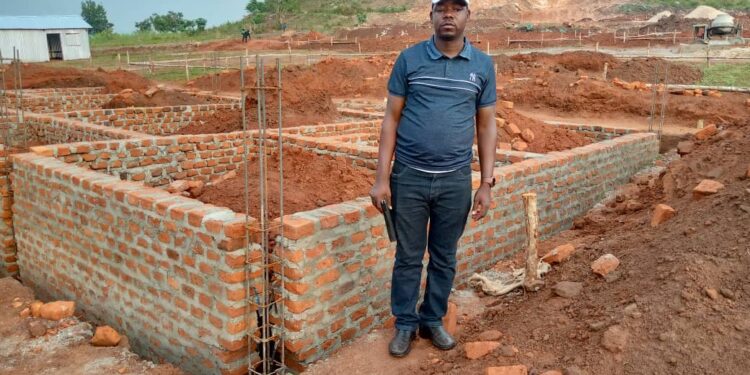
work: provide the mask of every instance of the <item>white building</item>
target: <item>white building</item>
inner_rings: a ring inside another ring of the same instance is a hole
[[[65,60],[86,59],[90,58],[90,49],[88,31],[92,27],[79,16],[46,16],[0,16],[0,52],[5,62],[13,56],[13,47],[19,50],[20,58],[23,62],[43,62],[53,60]]]

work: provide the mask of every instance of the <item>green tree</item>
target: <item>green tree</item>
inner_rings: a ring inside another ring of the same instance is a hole
[[[93,0],[84,0],[81,4],[81,15],[86,22],[92,27],[91,32],[93,34],[112,30],[113,24],[108,21],[106,11],[102,5],[97,3]]]
[[[262,1],[256,0],[251,0],[246,7],[246,9],[252,16],[253,23],[265,23],[270,15],[279,27],[283,24],[285,19],[291,14],[299,12],[300,8],[300,0],[266,0]]]
[[[207,23],[206,18],[198,18],[194,20],[185,19],[183,13],[179,12],[169,11],[168,13],[161,15],[155,13],[142,21],[135,24],[136,28],[140,31],[149,31],[153,30],[160,33],[175,33],[180,32],[195,33],[204,31]]]

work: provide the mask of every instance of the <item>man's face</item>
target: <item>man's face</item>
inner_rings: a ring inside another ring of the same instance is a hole
[[[435,5],[430,14],[435,34],[439,38],[443,40],[454,40],[463,37],[465,27],[470,15],[468,7],[462,1],[446,0]]]

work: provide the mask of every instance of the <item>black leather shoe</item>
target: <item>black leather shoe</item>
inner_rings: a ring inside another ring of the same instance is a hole
[[[457,344],[455,340],[442,326],[432,327],[420,326],[419,331],[419,336],[425,339],[430,339],[434,346],[441,350],[450,350],[454,348]]]
[[[400,358],[400,357],[404,357],[410,352],[411,348],[411,343],[416,337],[416,331],[401,330],[397,330],[395,337],[391,341],[389,345],[389,352],[392,356]]]

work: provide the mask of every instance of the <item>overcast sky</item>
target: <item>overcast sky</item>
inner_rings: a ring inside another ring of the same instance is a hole
[[[165,13],[169,11],[182,12],[186,18],[192,19],[200,17],[207,19],[209,27],[240,19],[246,14],[245,7],[249,0],[95,0],[105,7],[110,22],[114,24],[114,31],[122,33],[135,31],[134,23],[145,19],[153,13]],[[0,15],[43,15],[56,14],[63,15],[80,14],[80,0],[0,0]]]

